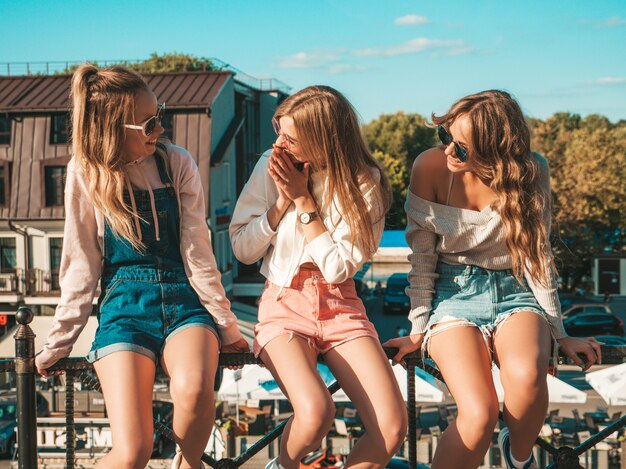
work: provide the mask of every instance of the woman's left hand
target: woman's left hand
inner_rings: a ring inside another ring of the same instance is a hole
[[[227,345],[223,345],[220,350],[221,353],[245,353],[250,351],[249,346],[247,342],[243,337],[237,341],[233,343]],[[242,368],[244,366],[229,366],[226,368],[233,370]]]
[[[288,198],[293,201],[299,198],[310,197],[308,186],[308,182],[310,171],[310,167],[309,163],[304,163],[303,171],[299,171],[289,157],[282,152],[273,152],[269,160],[269,172],[276,184],[279,190]]]
[[[601,364],[601,343],[592,337],[585,338],[565,337],[558,340],[560,349],[577,365],[581,367],[585,371],[589,369],[593,364]],[[584,362],[579,355],[583,355],[587,358]]]

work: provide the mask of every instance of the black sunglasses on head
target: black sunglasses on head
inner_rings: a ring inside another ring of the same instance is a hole
[[[462,162],[466,162],[468,157],[467,150],[461,147],[458,143],[454,142],[451,136],[448,132],[442,125],[437,127],[438,136],[441,141],[444,145],[448,146],[452,143],[454,143],[455,154],[458,160]]]

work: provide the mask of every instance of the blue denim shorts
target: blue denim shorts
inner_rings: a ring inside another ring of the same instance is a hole
[[[428,324],[423,349],[427,353],[426,344],[431,336],[445,329],[444,321],[450,326],[465,325],[479,327],[487,343],[491,338],[497,326],[514,313],[525,311],[536,313],[547,321],[547,317],[525,280],[520,284],[511,270],[488,270],[477,266],[461,265],[451,265],[439,262],[436,269],[438,276],[434,287],[435,291],[432,302],[432,311]],[[433,332],[432,326],[441,323]]]
[[[98,328],[87,360],[93,362],[109,354],[119,351],[133,351],[147,356],[157,363],[168,340],[174,335],[190,327],[205,327],[215,334],[219,342],[219,337],[214,319],[200,302],[183,269],[177,270],[164,270],[148,267],[127,266],[115,269],[113,273],[104,275],[102,281],[102,293],[99,300]]]

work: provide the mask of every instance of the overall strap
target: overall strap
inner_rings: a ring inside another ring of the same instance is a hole
[[[155,152],[155,160],[159,173],[160,178],[162,183],[168,188],[173,187],[173,181],[171,175],[171,170],[169,166],[169,161],[167,161],[168,155],[167,150],[164,144],[157,142],[157,148]]]

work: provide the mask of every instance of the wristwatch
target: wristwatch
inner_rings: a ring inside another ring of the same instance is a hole
[[[298,213],[298,219],[300,223],[304,224],[308,224],[318,216],[318,213],[315,211],[311,212],[306,212]]]

